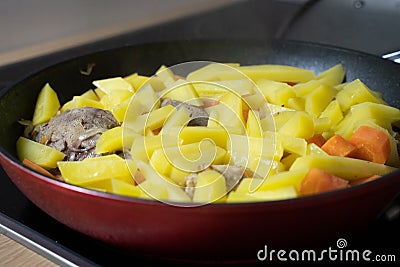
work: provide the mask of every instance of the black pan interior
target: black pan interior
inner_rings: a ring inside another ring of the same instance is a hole
[[[237,62],[244,65],[269,63],[291,65],[311,69],[318,73],[339,63],[343,64],[346,71],[346,80],[350,81],[359,78],[372,89],[383,93],[384,98],[391,106],[400,107],[400,66],[392,62],[371,55],[349,50],[301,42],[291,41],[276,42],[272,44],[252,41],[177,41],[179,42],[157,43],[121,47],[106,51],[102,51],[66,61],[40,71],[25,78],[3,91],[0,100],[0,151],[15,158],[15,141],[22,133],[23,127],[16,122],[20,119],[31,119],[34,107],[38,93],[45,83],[49,82],[59,95],[60,100],[63,104],[74,96],[82,93],[89,88],[93,88],[92,81],[98,79],[116,76],[123,76],[136,72],[145,75],[152,75],[163,64],[169,66],[189,61],[203,60],[218,62]],[[96,64],[89,76],[82,74],[80,70],[86,70],[88,64]]]

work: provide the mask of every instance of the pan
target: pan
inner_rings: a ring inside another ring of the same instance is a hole
[[[14,184],[38,207],[60,222],[75,230],[123,250],[153,257],[188,262],[254,262],[259,260],[260,251],[265,248],[311,248],[332,245],[341,237],[367,226],[379,216],[400,191],[400,171],[395,171],[375,181],[337,191],[294,199],[264,202],[229,204],[220,203],[188,208],[169,205],[160,202],[119,196],[83,188],[48,178],[23,166],[16,156],[15,142],[24,129],[16,122],[22,118],[31,118],[37,96],[43,85],[48,82],[57,89],[61,104],[91,88],[93,80],[116,76],[122,76],[137,72],[143,75],[151,75],[162,65],[173,65],[189,61],[237,62],[243,64],[284,64],[310,69],[318,73],[340,63],[346,68],[346,80],[350,81],[359,78],[371,88],[380,92],[390,105],[400,108],[400,66],[392,62],[370,55],[347,49],[293,41],[278,41],[271,43],[249,41],[228,40],[224,41],[184,41],[130,45],[93,53],[59,63],[28,75],[3,91],[0,96],[0,163]],[[95,66],[89,74],[84,71],[89,66]]]

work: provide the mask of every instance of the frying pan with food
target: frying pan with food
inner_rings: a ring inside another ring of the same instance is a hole
[[[219,62],[237,62],[243,65],[268,64],[292,65],[313,70],[318,73],[340,63],[346,68],[346,80],[350,81],[359,78],[371,88],[382,93],[389,105],[400,108],[400,66],[392,62],[367,54],[339,48],[307,43],[287,41],[272,43],[248,41],[180,41],[174,42],[145,44],[126,46],[90,54],[59,63],[22,79],[3,91],[0,100],[0,162],[9,177],[22,192],[36,205],[58,221],[78,231],[122,249],[155,257],[191,261],[216,261],[257,260],[257,252],[266,245],[271,248],[290,248],[324,246],[332,246],[337,238],[369,225],[400,192],[400,171],[396,171],[374,181],[345,189],[321,194],[293,199],[265,202],[228,204],[218,203],[190,208],[178,207],[154,201],[119,196],[87,189],[51,179],[27,168],[17,159],[15,144],[18,137],[22,134],[23,128],[18,122],[21,118],[31,118],[38,93],[45,83],[49,82],[56,89],[62,103],[91,88],[93,80],[117,76],[122,76],[137,72],[144,75],[151,75],[162,65],[173,65],[184,62],[201,60]],[[90,72],[86,72],[89,65],[93,67]]]

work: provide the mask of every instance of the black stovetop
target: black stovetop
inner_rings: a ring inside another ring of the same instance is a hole
[[[287,19],[298,11],[300,5],[285,1],[239,1],[230,6],[207,12],[138,31],[133,32],[37,58],[5,66],[0,68],[0,90],[22,77],[34,72],[39,69],[67,59],[92,52],[129,44],[182,39],[219,39],[230,38],[261,39],[272,38],[282,25],[287,23]],[[111,266],[122,265],[128,262],[132,265],[138,266],[166,264],[153,259],[145,258],[140,255],[128,254],[77,232],[61,224],[43,212],[22,195],[0,167],[0,227],[0,231],[18,240],[61,265],[72,263],[82,266]],[[365,248],[381,254],[395,254],[399,259],[400,237],[399,233],[400,223],[399,218],[389,221],[383,215],[365,229],[345,238],[354,249]],[[286,14],[286,17],[277,17],[272,14]],[[242,19],[238,20],[239,15]]]

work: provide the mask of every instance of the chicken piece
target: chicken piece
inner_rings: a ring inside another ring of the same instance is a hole
[[[186,175],[186,179],[185,184],[186,182],[185,189],[185,193],[192,199],[193,199],[195,188],[196,187],[198,174],[196,173],[192,173],[187,176]]]
[[[211,168],[216,171],[220,173],[224,176],[227,190],[227,192],[231,191],[239,182],[243,177],[245,170],[244,168],[236,166],[230,165],[211,165]]]
[[[234,189],[244,177],[255,177],[255,174],[249,169],[237,166],[229,165],[211,165],[210,168],[220,173],[224,176],[225,180],[226,187],[227,193]],[[197,182],[198,173],[192,173],[186,176],[185,185],[185,191],[188,196],[192,199],[193,197]]]
[[[30,138],[35,141],[52,147],[66,154],[65,160],[70,161],[79,161],[88,158],[99,156],[95,151],[97,140],[103,132],[119,125],[119,123],[109,111],[91,107],[85,107],[68,110],[52,118],[49,122],[38,125],[32,130]]]
[[[245,177],[254,177],[255,175],[252,171],[246,168],[241,167],[232,165],[211,165],[210,168],[220,173],[224,176],[227,190],[227,192],[229,192],[237,186],[241,180]]]
[[[169,99],[165,99],[161,102],[161,106],[171,105],[177,108],[183,107],[189,111],[191,119],[188,124],[188,126],[207,126],[208,122],[209,114],[201,107],[196,106],[192,105],[176,100]]]
[[[399,129],[395,128],[394,131],[394,132],[393,136],[397,145],[397,150],[399,154],[400,152],[400,136]]]

